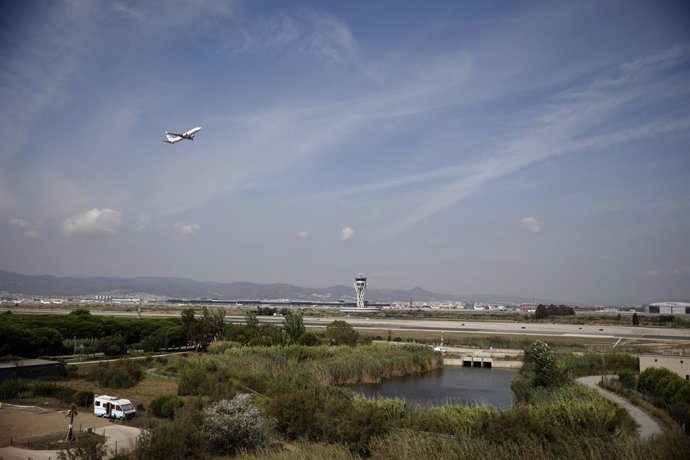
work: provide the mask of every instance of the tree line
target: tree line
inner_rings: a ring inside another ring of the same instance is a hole
[[[85,309],[78,309],[67,315],[18,315],[7,313],[0,315],[0,356],[28,358],[65,355],[75,352],[87,354],[103,353],[107,356],[120,356],[132,349],[154,352],[165,349],[191,346],[198,351],[205,351],[213,341],[221,340],[245,346],[263,346],[299,344],[309,346],[318,345],[324,340],[332,344],[356,344],[359,336],[346,321],[336,321],[328,326],[325,336],[306,331],[301,311],[282,308],[280,312],[283,317],[282,327],[272,324],[261,324],[256,315],[266,312],[246,312],[244,324],[225,324],[225,310],[204,307],[200,309],[189,308],[182,311],[179,318],[120,318],[95,316]]]

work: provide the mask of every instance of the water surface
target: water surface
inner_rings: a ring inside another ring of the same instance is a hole
[[[422,374],[390,379],[378,384],[364,384],[351,386],[353,390],[369,397],[386,397],[403,399],[414,405],[439,405],[448,403],[469,405],[486,404],[502,408],[509,407],[513,401],[513,395],[510,386],[511,381],[517,374],[516,370],[457,367],[453,366],[432,371]]]

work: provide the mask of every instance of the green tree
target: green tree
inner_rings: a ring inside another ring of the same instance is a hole
[[[259,320],[258,322],[257,314],[254,312],[250,311],[245,313],[245,321],[247,328],[254,330],[258,329],[259,325]]]
[[[284,315],[283,325],[288,344],[297,343],[300,337],[305,331],[303,320],[303,314],[299,311],[293,311],[285,308],[280,312]]]
[[[359,335],[347,321],[337,320],[329,324],[326,329],[326,335],[331,345],[345,345],[356,346]]]
[[[196,350],[201,351],[205,351],[209,344],[214,340],[223,332],[225,312],[221,307],[211,312],[205,305],[202,309],[202,315],[198,318],[196,317],[193,309],[186,309],[182,311],[182,316],[183,328],[185,336],[194,343]]]
[[[547,309],[545,305],[541,304],[539,304],[536,309],[535,312],[535,319],[545,319],[547,316]]]
[[[532,343],[525,352],[525,363],[531,364],[534,374],[533,382],[534,386],[547,387],[554,386],[561,382],[561,374],[559,371],[554,353],[546,342],[538,341]]]
[[[638,313],[633,313],[632,318],[632,323],[634,326],[638,326],[639,324],[639,318],[637,314]]]

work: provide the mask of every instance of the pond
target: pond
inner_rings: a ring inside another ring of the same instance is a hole
[[[453,366],[432,371],[422,374],[390,379],[378,384],[367,384],[355,385],[350,387],[355,391],[368,397],[383,397],[403,399],[414,405],[439,405],[448,403],[469,405],[486,404],[502,408],[511,407],[513,400],[513,394],[510,388],[511,381],[517,374],[516,370],[457,367]]]

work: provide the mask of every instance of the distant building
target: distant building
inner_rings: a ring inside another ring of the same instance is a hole
[[[539,304],[533,303],[522,303],[519,307],[521,311],[526,312],[535,312],[538,305]]]
[[[59,375],[61,366],[59,362],[40,359],[27,359],[24,360],[0,362],[0,381],[15,378],[39,378]]]
[[[640,355],[639,362],[640,372],[641,372],[648,368],[665,368],[670,370],[687,380],[690,380],[690,356],[676,355]]]
[[[684,302],[656,302],[648,305],[647,310],[650,314],[657,314],[686,315],[690,315],[690,303]]]

